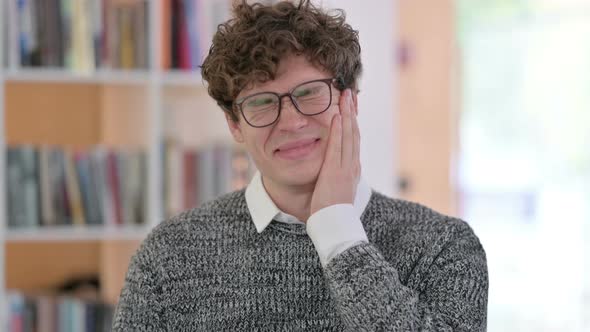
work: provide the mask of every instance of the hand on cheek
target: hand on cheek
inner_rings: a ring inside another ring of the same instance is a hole
[[[359,180],[361,167],[360,162],[360,135],[356,117],[357,111],[352,96],[351,90],[347,89],[341,94],[339,103],[340,113],[335,115],[332,119],[330,132],[323,164],[318,177],[312,198],[310,209],[310,215],[325,207],[337,204],[353,204],[356,192],[356,188]]]

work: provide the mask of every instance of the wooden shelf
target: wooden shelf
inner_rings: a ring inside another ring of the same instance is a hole
[[[12,69],[5,69],[3,76],[7,83],[14,82],[56,83],[95,84],[109,84],[118,85],[122,84],[129,85],[137,85],[146,84],[153,79],[149,70],[99,70],[88,73],[81,73],[59,68],[23,68],[18,70]],[[159,72],[162,83],[169,86],[190,86],[203,87],[204,85],[200,71],[171,70]]]
[[[27,68],[25,69],[12,70],[8,69],[4,72],[4,77],[7,82],[38,82],[61,83],[92,84],[145,84],[149,82],[150,74],[148,70],[100,70],[88,73],[80,73],[71,71],[66,69],[54,68]]]
[[[203,87],[204,85],[201,74],[200,70],[196,71],[170,70],[163,73],[162,77],[162,81],[165,85],[172,86],[190,86]]]
[[[7,229],[5,239],[8,242],[53,242],[76,241],[130,240],[141,240],[147,236],[150,230],[148,226],[142,225],[137,226],[124,226],[120,227],[110,226],[83,226],[79,227],[71,226],[60,226],[24,229]]]

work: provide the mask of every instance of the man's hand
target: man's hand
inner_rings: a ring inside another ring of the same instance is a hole
[[[353,204],[361,171],[360,158],[360,134],[356,117],[357,113],[351,90],[347,89],[341,94],[339,103],[340,113],[332,118],[330,135],[323,164],[318,177],[310,205],[310,215],[325,207],[337,204]]]

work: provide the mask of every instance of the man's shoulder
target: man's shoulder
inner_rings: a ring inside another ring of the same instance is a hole
[[[442,220],[446,220],[452,217],[439,212],[432,208],[420,203],[397,198],[393,198],[372,189],[372,195],[366,210],[365,213],[375,216],[378,216],[386,220],[391,219],[398,222],[407,223],[427,223],[431,221],[437,222]]]
[[[169,238],[180,239],[194,240],[200,237],[207,237],[226,230],[228,225],[238,228],[241,226],[245,226],[250,218],[244,196],[244,189],[240,189],[223,195],[213,200],[207,202],[199,206],[182,212],[162,222],[152,229],[146,240],[161,242],[168,242]]]
[[[220,196],[212,200],[206,202],[197,207],[185,211],[167,221],[172,223],[176,222],[197,221],[202,221],[232,216],[234,217],[247,215],[249,214],[245,198],[245,189],[241,189]]]
[[[474,231],[467,222],[459,218],[446,215],[419,203],[388,197],[379,193],[373,192],[370,203],[363,216],[365,227],[369,241],[377,246],[387,260],[393,264],[399,271],[401,280],[407,283],[411,280],[417,281],[422,278],[410,279],[411,275],[422,276],[429,272],[432,264],[444,264],[448,262],[462,260],[478,266],[484,272],[486,263],[485,251]]]
[[[425,205],[420,203],[396,198],[392,198],[373,190],[370,202],[364,214],[364,222],[366,227],[385,229],[393,233],[397,236],[422,234],[423,235],[430,234],[435,237],[440,236],[454,236],[465,232],[473,234],[473,231],[467,222],[460,218],[447,215]]]

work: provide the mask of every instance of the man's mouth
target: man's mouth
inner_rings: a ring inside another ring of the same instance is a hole
[[[283,144],[276,149],[274,153],[278,157],[283,159],[294,160],[301,159],[306,157],[314,151],[319,145],[320,138],[313,138],[309,139],[304,139],[291,142]]]

